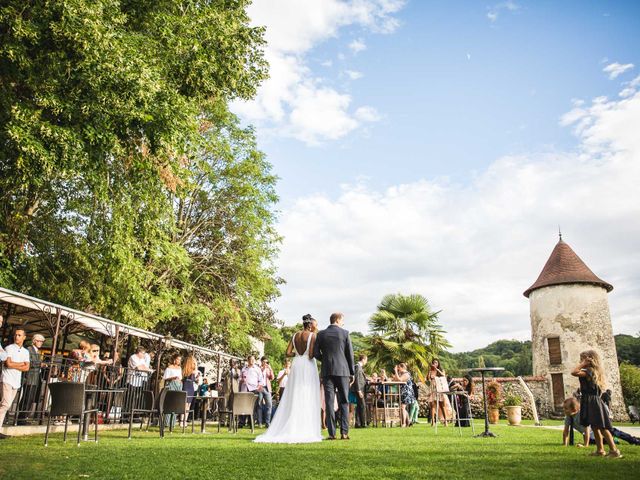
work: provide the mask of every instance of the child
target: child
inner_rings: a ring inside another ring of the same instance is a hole
[[[611,458],[622,458],[621,452],[616,448],[610,431],[612,427],[610,416],[600,397],[604,384],[604,373],[599,355],[593,349],[580,353],[580,362],[570,374],[579,378],[582,397],[580,407],[580,424],[584,427],[590,426],[593,431],[597,450],[590,454],[593,456],[607,456]],[[607,455],[604,450],[603,439],[610,449]]]
[[[582,434],[584,443],[577,443],[576,447],[588,447],[590,442],[589,427],[582,426],[580,422],[580,403],[577,399],[572,397],[564,400],[563,405],[564,415],[565,413],[563,436],[563,445],[566,446],[570,444],[573,445],[573,439],[570,430],[575,429]]]

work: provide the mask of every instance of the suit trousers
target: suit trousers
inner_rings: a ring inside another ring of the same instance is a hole
[[[356,417],[355,421],[356,427],[362,428],[367,426],[366,411],[366,407],[365,398],[361,398],[356,392],[357,399],[356,412]]]
[[[338,395],[338,402],[340,417],[340,430],[342,435],[347,435],[349,428],[349,403],[348,399],[349,383],[349,377],[343,376],[323,376],[326,411],[325,412],[328,433],[330,437],[335,437],[336,433],[336,423],[335,412],[333,407],[336,391]]]

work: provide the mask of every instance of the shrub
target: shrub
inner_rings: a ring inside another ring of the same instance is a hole
[[[503,394],[501,385],[495,381],[490,381],[486,386],[486,391],[487,403],[489,407],[494,408],[500,408],[502,402],[502,398]]]
[[[504,403],[502,404],[506,407],[511,406],[522,406],[523,400],[521,396],[517,394],[509,392],[505,397]]]
[[[620,377],[623,395],[626,405],[640,405],[640,368],[625,362],[625,363],[620,364]]]

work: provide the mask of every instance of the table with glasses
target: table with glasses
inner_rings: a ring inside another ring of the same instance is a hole
[[[486,395],[485,378],[485,374],[490,373],[495,373],[504,371],[504,368],[500,367],[479,367],[477,368],[468,369],[469,372],[477,372],[481,374],[482,382],[483,403],[484,411],[485,427],[485,431],[475,436],[478,437],[497,437],[494,433],[489,430],[489,426],[487,404]]]

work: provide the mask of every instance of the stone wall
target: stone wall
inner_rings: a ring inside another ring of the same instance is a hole
[[[557,399],[556,404],[564,398],[571,396],[579,386],[578,379],[569,374],[578,363],[580,354],[583,350],[593,349],[600,354],[605,372],[607,388],[612,390],[612,409],[614,420],[624,420],[626,416],[620,383],[617,355],[611,324],[607,294],[606,290],[599,286],[584,284],[569,284],[541,288],[533,291],[529,296],[532,333],[533,374],[546,378],[551,389],[551,374],[562,374],[564,390],[561,398]],[[559,337],[561,353],[561,364],[551,365],[549,355],[548,338]]]
[[[530,377],[522,377],[534,396],[539,417],[544,418],[549,417],[553,412],[553,407],[551,391],[549,382],[543,377],[529,376]],[[503,393],[511,392],[517,394],[523,398],[522,413],[524,419],[533,419],[532,407],[528,397],[516,377],[495,378],[495,380],[503,387]],[[480,378],[474,378],[474,393],[471,398],[471,407],[474,418],[482,418],[484,415],[482,399],[482,383]],[[424,384],[419,384],[419,395],[420,415],[428,418],[429,412],[428,398],[429,392],[429,388]],[[506,418],[505,408],[501,409],[501,415]],[[494,380],[493,378],[487,378],[486,382]]]

